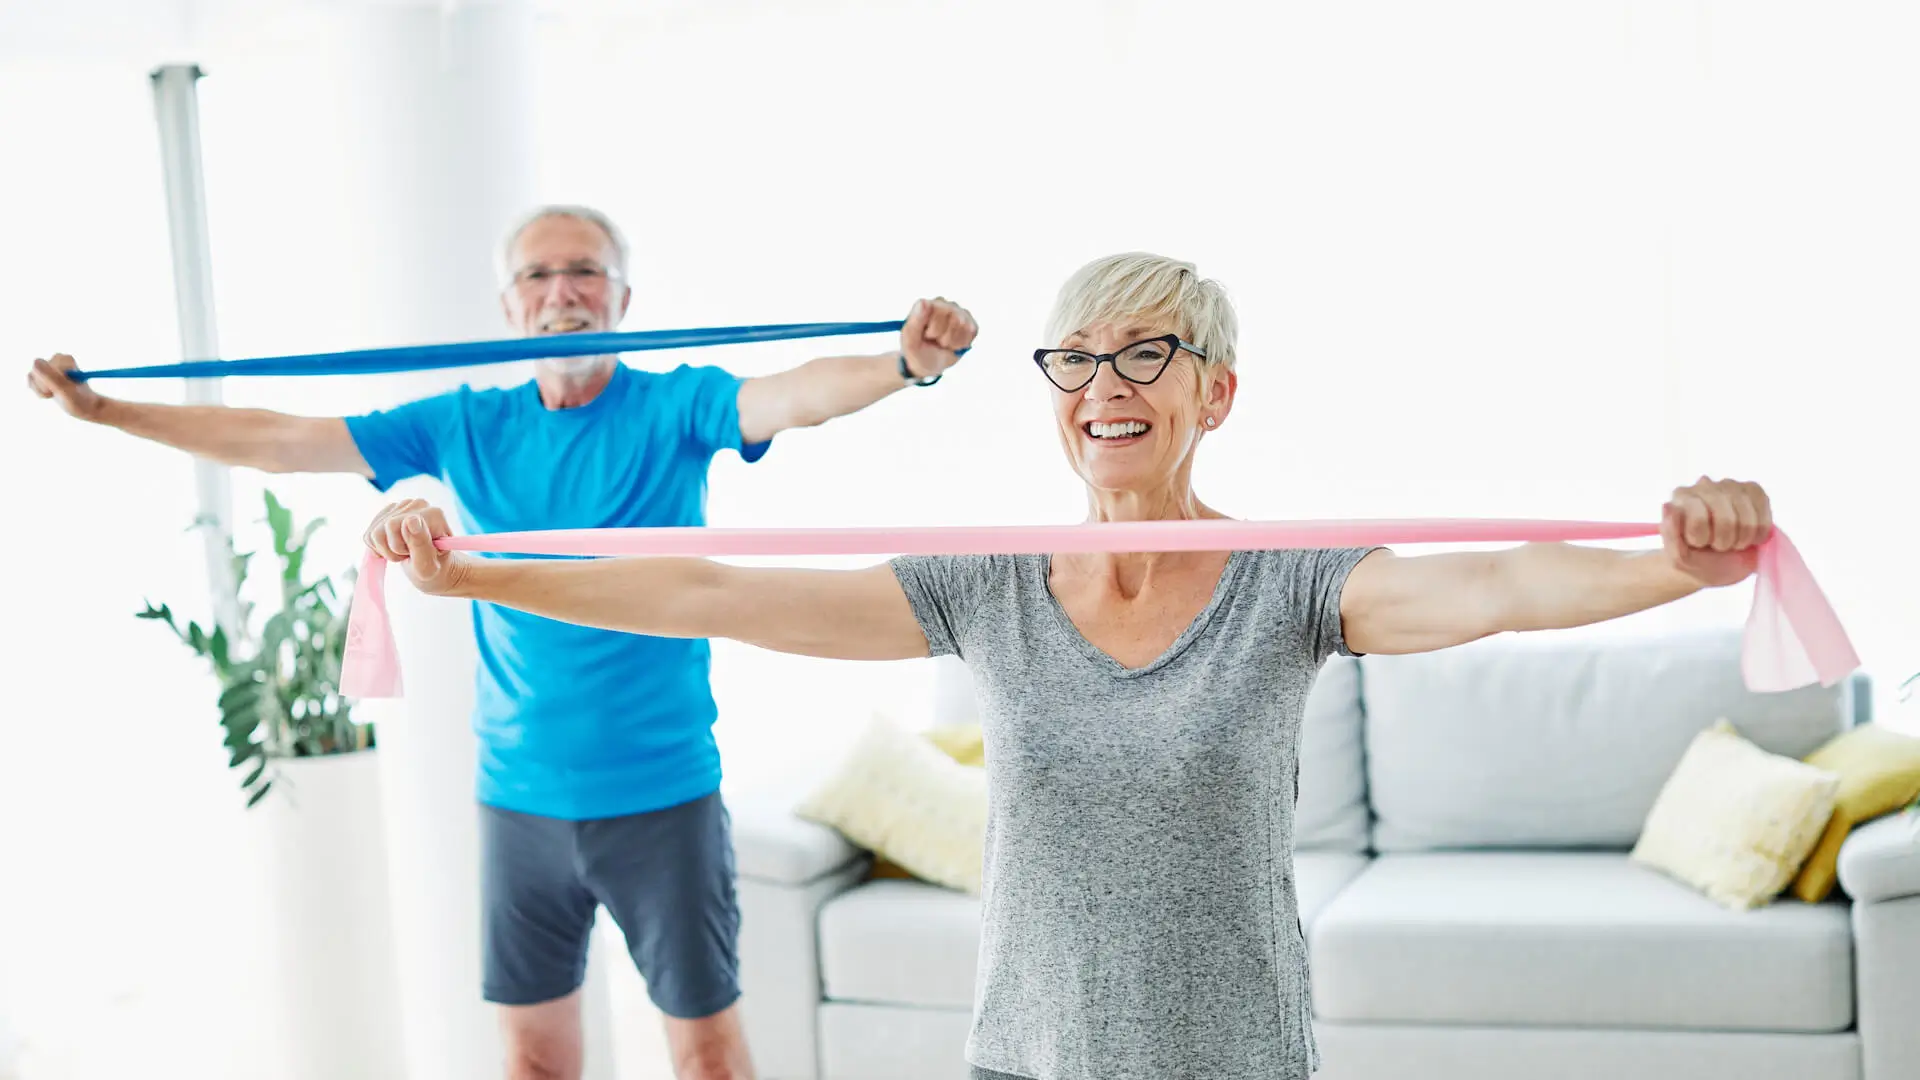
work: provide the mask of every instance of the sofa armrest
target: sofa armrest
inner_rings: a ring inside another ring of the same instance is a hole
[[[792,811],[796,800],[776,792],[759,792],[728,799],[738,872],[743,877],[778,885],[801,886],[840,870],[867,855],[833,829],[800,818]]]
[[[1838,876],[1842,889],[1857,903],[1878,903],[1911,896],[1920,896],[1920,816],[1895,812],[1853,830],[1841,848],[1838,864]]]
[[[1903,813],[1884,817],[1855,830],[1841,850],[1839,873],[1842,886],[1853,899],[1852,916],[1856,978],[1856,1024],[1860,1039],[1863,1080],[1903,1080],[1920,1075],[1920,1025],[1913,1020],[1920,1010],[1920,880],[1920,820]]]
[[[822,985],[817,928],[820,908],[838,895],[861,884],[871,867],[870,857],[833,830],[799,818],[792,809],[798,800],[791,792],[764,790],[726,798],[733,828],[740,916],[739,967],[742,1024],[757,1073],[764,1080],[816,1080],[819,1075],[818,1027]]]

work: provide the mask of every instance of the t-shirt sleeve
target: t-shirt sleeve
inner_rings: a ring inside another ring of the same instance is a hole
[[[1322,663],[1331,655],[1356,656],[1346,643],[1341,615],[1341,597],[1350,573],[1375,547],[1311,549],[1302,553],[1293,580],[1295,608],[1303,613],[1310,658],[1315,665]]]
[[[990,556],[899,556],[889,562],[930,645],[930,657],[951,655],[965,659],[967,642],[982,597],[1004,560]]]
[[[438,476],[443,472],[441,452],[459,412],[461,389],[415,401],[398,407],[345,418],[348,430],[363,458],[373,470],[372,484],[382,492],[401,481],[417,475]]]
[[[724,369],[712,366],[681,365],[672,372],[673,385],[682,419],[684,437],[706,457],[727,449],[735,450],[747,463],[759,460],[771,445],[768,441],[743,445],[738,408],[738,396],[743,379]]]

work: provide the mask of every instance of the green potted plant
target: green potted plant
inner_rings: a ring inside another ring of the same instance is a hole
[[[230,768],[245,770],[241,785],[249,809],[246,860],[258,870],[248,902],[273,913],[277,929],[261,943],[266,977],[259,987],[272,1035],[292,1080],[331,1080],[339,1076],[399,1076],[403,1060],[380,772],[372,723],[359,719],[339,692],[353,571],[337,591],[331,578],[306,579],[308,544],[324,520],[300,524],[270,490],[263,497],[278,568],[277,581],[255,584],[268,615],[255,629],[255,605],[239,598],[252,557],[227,544],[233,587],[215,605],[229,613],[225,626],[182,625],[168,606],[149,603],[137,617],[163,623],[196,655],[208,662],[219,682],[218,715]]]
[[[276,608],[256,633],[251,626],[255,605],[238,598],[254,553],[235,553],[231,537],[228,541],[238,622],[232,635],[224,626],[209,630],[192,621],[182,630],[170,606],[150,603],[135,617],[164,623],[196,654],[209,662],[219,682],[219,720],[231,768],[248,770],[241,782],[250,809],[267,795],[279,777],[279,765],[285,760],[361,752],[375,747],[373,724],[353,719],[351,705],[338,691],[347,627],[347,606],[328,575],[310,583],[305,580],[307,544],[325,521],[319,517],[298,528],[293,515],[270,490],[264,493],[266,519],[280,566]],[[344,576],[350,586],[355,572],[349,569]]]

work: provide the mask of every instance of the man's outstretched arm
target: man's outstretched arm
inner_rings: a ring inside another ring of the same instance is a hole
[[[274,473],[335,472],[371,477],[373,473],[342,418],[301,417],[265,410],[212,405],[181,405],[124,401],[102,395],[65,375],[77,366],[70,355],[35,360],[28,376],[28,386],[38,397],[56,399],[70,415],[221,463]]]
[[[744,380],[739,391],[738,406],[742,445],[764,443],[783,431],[813,426],[860,410],[919,380],[940,375],[958,361],[958,352],[970,346],[978,329],[967,310],[943,299],[917,302],[904,324],[900,349],[879,355],[822,357],[777,374]],[[900,360],[904,354],[910,379],[901,377]]]

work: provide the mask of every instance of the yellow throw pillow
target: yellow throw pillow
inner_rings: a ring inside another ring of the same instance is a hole
[[[875,717],[838,770],[796,808],[798,816],[836,829],[850,841],[920,879],[976,895],[980,892],[987,804],[985,770],[960,764],[929,740],[880,717]]]
[[[1792,884],[1795,897],[1813,904],[1827,899],[1835,884],[1840,849],[1854,827],[1907,806],[1920,796],[1920,739],[1873,724],[1853,728],[1830,741],[1804,759],[1808,764],[1834,773],[1840,777],[1835,810],[1825,830]]]
[[[1767,904],[1781,893],[1799,869],[1830,820],[1840,780],[1834,773],[1784,756],[1768,753],[1739,735],[1724,718],[1696,736],[1657,797],[1630,858],[1688,884],[1730,909],[1745,910]]]
[[[936,726],[923,734],[926,739],[960,764],[977,767],[984,767],[983,731],[979,723]],[[913,879],[915,875],[883,856],[876,856],[868,875],[870,879]]]
[[[984,747],[982,726],[977,723],[938,726],[926,732],[925,737],[960,764],[984,768]]]

